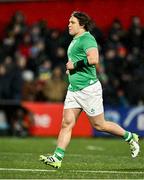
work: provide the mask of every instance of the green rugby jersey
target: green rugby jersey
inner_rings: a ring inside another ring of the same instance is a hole
[[[70,44],[68,48],[68,53],[67,51],[68,57],[68,59],[72,61],[74,63],[79,61],[80,60],[84,60],[85,62],[89,61],[87,59],[86,53],[88,49],[93,48],[97,48],[97,43],[94,37],[88,32],[84,32],[83,34],[79,36],[74,38]],[[87,65],[87,66],[80,68],[76,70],[75,69],[70,71],[70,73],[68,77],[69,79],[69,84],[70,82],[68,89],[71,91],[75,91],[80,90],[90,85],[95,83],[98,79],[96,73],[96,69],[95,65]]]

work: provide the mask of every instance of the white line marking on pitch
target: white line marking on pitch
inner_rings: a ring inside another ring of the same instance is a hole
[[[72,173],[76,172],[79,173],[102,173],[117,174],[144,174],[144,172],[142,171],[134,171],[130,172],[126,171],[107,171],[103,170],[105,171],[101,170],[67,170],[67,172]],[[0,168],[0,171],[16,171],[31,172],[55,172],[59,170],[55,170],[39,169],[25,169],[9,168]]]
[[[94,150],[99,151],[104,151],[104,148],[103,148],[99,146],[95,146],[90,145],[85,147],[87,148],[85,149],[92,151],[96,151]]]
[[[34,172],[54,172],[58,170],[53,170],[39,169],[24,169],[10,168],[0,168],[0,171],[20,171],[29,172],[27,171]]]

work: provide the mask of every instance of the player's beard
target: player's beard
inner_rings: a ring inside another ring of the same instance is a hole
[[[69,34],[73,36],[73,34],[72,30],[69,29]]]

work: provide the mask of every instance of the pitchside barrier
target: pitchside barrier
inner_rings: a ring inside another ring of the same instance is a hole
[[[22,119],[24,126],[26,125],[31,136],[57,136],[59,132],[61,125],[62,116],[63,110],[63,104],[61,103],[47,103],[25,102],[18,102],[14,103],[6,102],[8,103],[0,104],[0,134],[2,134],[2,132],[6,132],[7,129],[13,124],[12,120],[14,119],[18,121]],[[126,107],[113,107],[105,106],[105,117],[109,120],[115,122],[119,124],[126,129],[130,131],[138,133],[141,137],[144,137],[144,106],[130,107],[124,108]],[[82,112],[73,130],[73,136],[78,137],[109,136],[109,134],[105,133],[101,133],[92,128],[84,112]],[[16,119],[11,116],[15,116],[19,117]],[[16,112],[18,113],[15,115],[15,111]],[[9,124],[6,123],[9,122]]]
[[[24,107],[33,113],[34,119],[34,124],[31,126],[30,131],[31,135],[38,136],[57,136],[60,129],[62,117],[63,108],[63,104],[42,103],[31,103],[27,102],[22,104],[23,108]],[[144,136],[144,106],[130,107],[124,108],[126,107],[111,107],[105,106],[105,118],[109,120],[115,122],[119,124],[126,129],[130,131],[138,133],[140,136]],[[89,137],[94,136],[110,136],[106,133],[101,133],[92,128],[84,112],[83,111],[79,118],[76,125],[73,130],[73,136],[85,136]]]

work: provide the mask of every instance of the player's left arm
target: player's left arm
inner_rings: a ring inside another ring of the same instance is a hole
[[[99,63],[99,53],[97,48],[91,48],[87,50],[86,53],[89,66],[90,65],[95,65]]]

